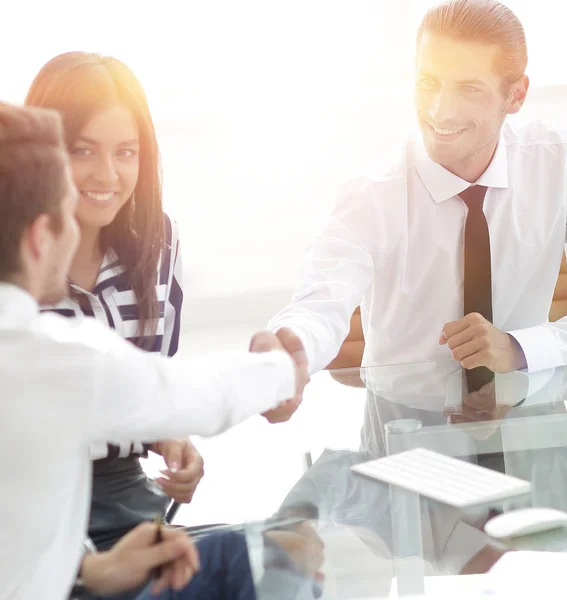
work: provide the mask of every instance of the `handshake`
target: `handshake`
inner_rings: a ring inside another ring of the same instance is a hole
[[[301,403],[304,389],[309,381],[307,358],[302,342],[289,328],[282,328],[275,334],[268,331],[263,331],[253,336],[249,348],[251,352],[266,352],[276,350],[282,350],[287,352],[292,358],[295,364],[296,388],[296,395],[292,398],[285,401],[275,408],[262,415],[271,423],[277,423],[289,420]]]

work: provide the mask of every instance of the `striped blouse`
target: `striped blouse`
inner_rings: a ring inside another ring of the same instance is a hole
[[[68,297],[55,305],[42,307],[42,311],[51,311],[66,317],[93,317],[114,329],[124,338],[134,343],[142,341],[137,335],[139,323],[139,313],[135,295],[125,275],[125,269],[119,261],[115,253],[110,248],[103,260],[93,292],[87,292],[76,286],[71,286],[78,297]],[[165,242],[156,276],[156,292],[160,310],[155,339],[150,348],[150,352],[158,352],[165,356],[173,356],[177,353],[180,331],[180,323],[183,298],[182,283],[182,265],[179,245],[177,225],[165,214]],[[91,446],[91,459],[96,460],[106,458],[126,457],[131,455],[144,456],[148,447],[141,442],[137,441],[129,444],[124,443],[119,446],[102,443]]]

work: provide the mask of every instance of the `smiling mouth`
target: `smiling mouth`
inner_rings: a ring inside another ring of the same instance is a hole
[[[434,134],[436,138],[442,140],[451,141],[455,139],[467,129],[463,128],[458,129],[454,128],[441,128],[433,125],[427,121],[425,122],[428,127]]]
[[[92,200],[99,202],[107,202],[111,200],[118,192],[111,191],[105,192],[82,191],[82,193],[86,196]]]

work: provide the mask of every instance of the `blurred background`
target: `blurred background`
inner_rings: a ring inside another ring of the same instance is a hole
[[[2,2],[0,99],[21,104],[34,75],[53,55],[72,50],[94,51],[115,56],[130,66],[145,88],[156,125],[163,160],[165,208],[180,226],[185,270],[185,306],[180,358],[212,350],[246,348],[250,335],[264,326],[269,317],[288,301],[299,274],[303,250],[346,180],[359,175],[374,173],[390,161],[413,122],[411,107],[415,32],[422,15],[436,0],[293,0],[99,0],[95,3],[53,0],[44,3]],[[301,420],[273,428],[258,417],[216,440],[202,442],[208,473],[184,521],[237,520],[271,511],[303,469],[302,457],[310,436],[301,436]],[[566,5],[558,0],[504,1],[517,13],[526,28],[532,86],[527,105],[516,119],[540,118],[558,123],[567,122]],[[252,502],[250,495],[260,471],[280,471],[271,491],[266,488]],[[330,380],[324,375],[311,385],[323,395]],[[228,491],[233,495],[230,508],[217,499]]]
[[[157,127],[163,159],[165,206],[182,228],[187,298],[185,326],[203,328],[251,323],[260,325],[287,300],[296,280],[304,247],[346,179],[380,169],[392,156],[412,121],[411,106],[415,30],[424,12],[435,0],[164,0],[103,0],[87,5],[68,0],[52,0],[47,3],[3,3],[3,29],[0,37],[2,100],[21,103],[34,75],[45,62],[60,52],[79,49],[113,55],[128,63],[144,85]],[[522,0],[505,2],[517,12],[526,29],[530,54],[529,71],[533,85],[527,106],[518,118],[567,119],[567,81],[565,21],[567,6],[556,0]]]

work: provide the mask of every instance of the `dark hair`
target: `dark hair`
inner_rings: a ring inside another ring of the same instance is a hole
[[[62,202],[69,189],[68,158],[66,154],[60,118],[55,112],[37,109],[27,109],[0,104],[0,280],[7,280],[21,271],[20,241],[24,232],[40,215],[50,214],[52,228],[57,234],[62,228],[61,212]]]
[[[164,221],[162,205],[160,162],[158,146],[153,123],[145,94],[140,83],[128,67],[118,59],[85,52],[69,52],[55,57],[44,66],[33,81],[25,101],[26,105],[46,107],[58,110],[62,116],[67,147],[71,148],[83,128],[96,113],[117,104],[121,104],[131,111],[138,125],[140,141],[139,176],[134,195],[121,209],[112,223],[101,231],[101,241],[104,252],[111,246],[124,266],[137,300],[140,320],[138,335],[150,346],[155,335],[159,310],[155,287],[159,258],[164,242]]]
[[[524,29],[519,19],[511,9],[494,0],[449,0],[428,10],[418,30],[417,37],[418,50],[423,32],[427,31],[459,40],[498,45],[500,49],[500,55],[497,66],[497,70],[506,84],[510,85],[518,81],[525,73],[528,60],[526,39]]]

